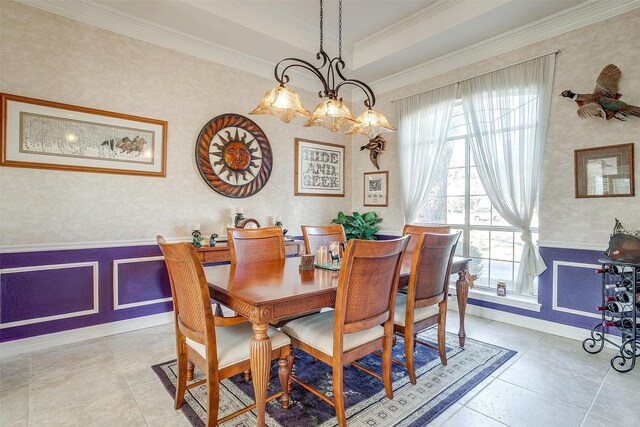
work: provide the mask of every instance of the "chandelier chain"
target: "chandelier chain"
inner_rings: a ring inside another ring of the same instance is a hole
[[[342,59],[342,0],[339,0],[339,58]]]
[[[320,0],[320,50],[322,53],[323,49],[323,2],[324,1]]]

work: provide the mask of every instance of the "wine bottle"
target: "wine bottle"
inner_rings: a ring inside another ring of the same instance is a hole
[[[621,284],[607,284],[606,286],[605,284],[605,289],[612,290],[616,292],[623,292],[630,291],[628,290],[630,289],[625,286],[621,286]]]
[[[616,313],[629,312],[633,310],[633,307],[629,304],[625,304],[621,302],[617,301],[613,302],[611,302],[607,304],[606,309],[612,312]]]
[[[623,329],[629,329],[633,327],[633,323],[631,319],[629,318],[623,318],[623,319],[611,321],[606,321],[602,323],[604,327],[615,327]]]

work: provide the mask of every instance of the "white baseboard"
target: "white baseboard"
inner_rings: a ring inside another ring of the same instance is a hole
[[[97,325],[49,334],[0,343],[0,358],[8,357],[23,353],[36,351],[58,346],[127,332],[145,328],[157,326],[173,322],[173,311],[169,312]]]
[[[562,337],[579,341],[582,341],[590,336],[590,330],[573,326],[543,320],[479,306],[473,305],[467,305],[466,314],[473,315],[479,317],[533,330]],[[448,308],[454,311],[458,311],[457,304],[448,304]],[[609,343],[605,343],[605,347],[617,349],[617,347]]]

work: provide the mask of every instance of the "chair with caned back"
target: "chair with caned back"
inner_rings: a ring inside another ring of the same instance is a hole
[[[447,365],[445,343],[445,327],[447,306],[448,286],[451,266],[460,233],[448,234],[438,234],[426,233],[419,236],[413,256],[411,270],[408,283],[407,294],[398,293],[395,304],[394,325],[394,331],[404,336],[405,357],[406,363],[397,362],[406,366],[412,384],[416,384],[416,379],[413,356],[416,342],[438,350],[442,364]],[[438,347],[434,346],[416,338],[418,333],[436,324],[438,328]]]
[[[203,269],[193,246],[189,243],[167,244],[162,237],[158,236],[157,241],[164,256],[169,277],[174,307],[177,359],[177,379],[175,401],[176,410],[182,406],[186,390],[206,384],[207,390],[207,408],[206,426],[215,426],[254,408],[255,404],[235,412],[217,420],[219,405],[219,382],[250,368],[249,349],[253,331],[250,323],[243,317],[220,317],[214,315],[211,307],[209,289]],[[290,349],[290,340],[286,335],[271,326],[267,331],[272,343],[271,360],[279,359],[279,376],[283,391],[267,398],[271,400],[282,396],[282,404],[285,409],[289,406],[288,388],[293,359]],[[187,361],[193,362],[206,375],[204,380],[187,385]]]
[[[343,389],[343,365],[348,363],[382,380],[389,400],[393,397],[391,379],[391,356],[395,300],[399,274],[402,264],[402,255],[409,237],[404,237],[394,240],[380,241],[350,240],[347,245],[339,278],[336,297],[335,310],[318,313],[288,322],[281,330],[291,337],[293,345],[332,367],[333,400],[315,390],[295,377],[291,377],[293,381],[334,407],[340,427],[346,425]],[[382,348],[382,376],[352,362]]]
[[[420,236],[425,233],[429,233],[446,234],[450,233],[451,227],[450,225],[434,226],[426,226],[405,224],[402,235],[409,235],[410,239],[404,254],[405,259],[411,259],[416,248]],[[403,276],[400,280],[399,287],[401,290],[405,290],[408,283],[409,276]]]
[[[231,263],[272,261],[285,259],[284,237],[282,231],[282,227],[267,227],[255,229],[227,228],[228,239],[230,250]]]
[[[303,225],[301,226],[305,247],[305,252],[308,254],[315,254],[318,247],[328,246],[333,242],[346,242],[346,236],[343,226],[340,224],[332,224],[334,225],[320,226],[307,226]]]

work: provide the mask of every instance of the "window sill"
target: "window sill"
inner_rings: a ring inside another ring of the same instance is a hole
[[[479,300],[513,307],[536,312],[540,312],[541,308],[541,304],[539,304],[535,298],[516,295],[509,295],[505,297],[498,296],[493,292],[476,289],[469,289],[468,297]],[[450,294],[455,295],[456,291],[455,285],[449,287]]]

